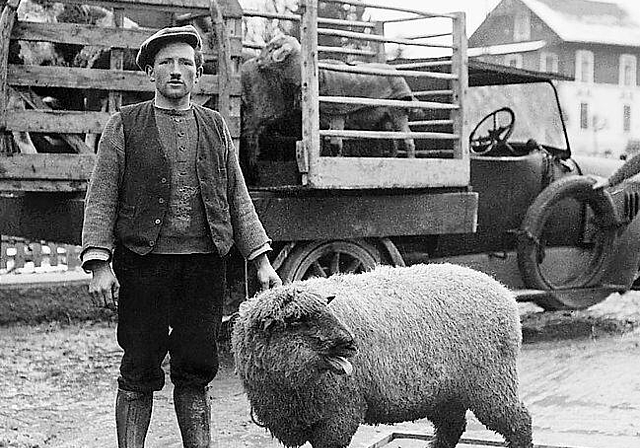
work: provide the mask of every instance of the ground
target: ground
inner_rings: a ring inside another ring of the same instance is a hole
[[[640,293],[632,292],[621,296],[615,295],[586,311],[545,313],[531,304],[520,304],[525,342],[519,362],[522,398],[533,416],[535,443],[579,447],[634,448],[640,444]],[[115,323],[108,318],[97,321],[73,321],[33,324],[8,324],[0,327],[0,379],[0,447],[108,447],[115,447],[113,405],[117,368],[121,352],[115,341]],[[263,429],[251,422],[248,403],[233,369],[228,347],[223,345],[223,361],[220,373],[211,385],[213,434],[215,448],[273,448],[281,446]],[[169,385],[154,397],[154,412],[147,447],[181,447],[172,405],[171,389]],[[351,448],[366,448],[392,431],[431,433],[432,428],[426,420],[394,426],[361,427],[352,441]],[[486,430],[469,413],[469,424],[464,437],[500,440],[498,436]],[[424,447],[425,443],[408,442],[387,445],[391,447]]]

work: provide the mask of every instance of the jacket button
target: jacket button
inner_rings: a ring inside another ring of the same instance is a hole
[[[153,241],[149,241],[149,246],[153,247],[155,244],[155,242]]]
[[[167,181],[168,180],[164,177],[162,178],[161,179],[161,183],[166,183]]]
[[[159,225],[161,222],[161,220],[159,219],[157,219],[154,221],[156,225]]]
[[[164,198],[159,198],[158,202],[161,204],[163,204],[165,202]]]

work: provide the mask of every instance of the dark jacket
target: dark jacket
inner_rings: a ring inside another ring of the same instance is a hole
[[[101,248],[111,251],[118,242],[140,255],[152,252],[167,210],[171,188],[170,167],[161,145],[155,119],[153,100],[135,105],[123,107],[120,113],[122,135],[103,135],[96,164],[86,198],[83,232],[83,252],[90,248]],[[220,255],[226,255],[235,241],[244,257],[270,241],[259,221],[245,184],[229,132],[221,116],[213,110],[193,105],[198,131],[196,169],[207,220],[213,241]],[[117,157],[118,137],[123,139],[123,157]],[[116,159],[117,169],[109,167]]]

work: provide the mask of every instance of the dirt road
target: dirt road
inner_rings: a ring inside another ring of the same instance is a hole
[[[542,313],[532,305],[521,305],[525,342],[519,364],[521,375],[523,399],[533,415],[535,443],[581,447],[640,448],[640,292],[620,296],[615,296],[587,311],[568,313]],[[0,447],[34,448],[39,447],[114,447],[113,401],[120,350],[115,342],[115,324],[107,322],[0,327]],[[225,356],[220,374],[212,384],[213,410],[213,431],[217,448],[274,448],[280,446],[269,434],[251,422],[246,398],[232,368],[230,356]],[[154,414],[146,446],[165,448],[181,446],[172,409],[171,388],[169,384],[154,400]],[[351,444],[351,448],[365,448],[392,431],[432,432],[430,424],[424,421],[393,426],[361,427]],[[466,437],[500,440],[495,434],[484,429],[470,413]]]

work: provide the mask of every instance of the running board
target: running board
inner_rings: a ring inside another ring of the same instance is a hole
[[[410,440],[427,441],[433,441],[436,436],[425,434],[409,433],[393,432],[387,436],[367,448],[392,448],[404,446],[402,442],[409,442]],[[468,448],[485,447],[489,446],[494,447],[506,447],[506,443],[491,440],[473,439],[469,439],[461,438],[456,446],[463,448]],[[544,445],[534,444],[532,448],[579,448],[574,446]]]

